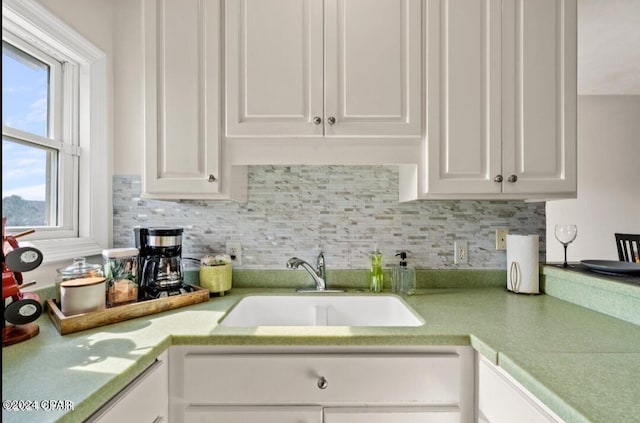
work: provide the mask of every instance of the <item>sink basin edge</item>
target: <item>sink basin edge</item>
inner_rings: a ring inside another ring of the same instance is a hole
[[[235,304],[218,322],[220,326],[233,327],[286,326],[331,326],[354,327],[419,327],[426,323],[401,297],[394,294],[356,294],[332,292],[326,292],[333,295],[317,295],[315,291],[309,295],[283,294],[272,295],[268,294],[248,295]]]

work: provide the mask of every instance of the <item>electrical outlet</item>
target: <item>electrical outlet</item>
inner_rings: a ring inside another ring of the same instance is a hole
[[[454,264],[464,264],[468,263],[468,244],[466,240],[459,240],[454,242]]]
[[[236,241],[229,241],[226,245],[226,252],[231,258],[233,264],[240,265],[242,264],[242,250],[241,243]]]
[[[495,248],[497,250],[502,251],[506,250],[506,239],[509,232],[509,228],[500,228],[495,230],[495,235],[496,233]]]

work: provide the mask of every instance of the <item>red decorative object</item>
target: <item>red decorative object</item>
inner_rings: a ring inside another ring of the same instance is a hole
[[[39,333],[39,326],[33,323],[42,313],[42,305],[38,295],[31,292],[22,292],[21,289],[34,283],[23,284],[22,271],[34,270],[42,261],[42,254],[37,249],[30,247],[20,248],[17,238],[34,233],[33,229],[14,235],[5,235],[6,218],[3,217],[2,231],[3,235],[2,256],[2,284],[3,312],[2,343],[3,347],[21,342],[34,337]],[[5,320],[14,325],[5,326]]]

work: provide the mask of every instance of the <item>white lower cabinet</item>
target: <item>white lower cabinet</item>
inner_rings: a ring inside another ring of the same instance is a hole
[[[450,410],[432,410],[428,408],[388,407],[341,407],[337,408],[316,406],[194,406],[186,408],[183,423],[208,423],[213,421],[224,423],[362,423],[457,423],[461,421],[459,412]]]
[[[461,412],[454,410],[441,410],[426,408],[409,408],[405,407],[401,408],[385,407],[369,407],[365,408],[324,408],[324,423],[457,423],[461,421]]]
[[[233,349],[218,347],[190,347],[171,347],[170,390],[170,421],[201,422],[207,421],[226,422],[326,422],[330,423],[353,422],[395,423],[430,422],[438,423],[469,422],[474,420],[474,390],[473,351],[470,347],[381,349],[269,349]]]
[[[168,421],[168,353],[165,351],[139,376],[86,421],[92,423],[109,423],[138,422],[159,423]]]
[[[478,423],[508,423],[517,422],[538,423],[563,422],[563,420],[554,413],[507,373],[479,355],[478,366]]]
[[[322,408],[318,406],[235,406],[231,407],[219,406],[193,406],[187,408],[184,412],[183,418],[175,421],[181,421],[185,423],[208,423],[212,422],[229,423],[318,423],[322,422]]]

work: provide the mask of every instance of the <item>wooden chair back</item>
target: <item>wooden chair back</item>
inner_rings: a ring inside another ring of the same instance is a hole
[[[615,233],[616,243],[620,262],[621,261],[631,262],[640,264],[640,234],[627,234]]]

